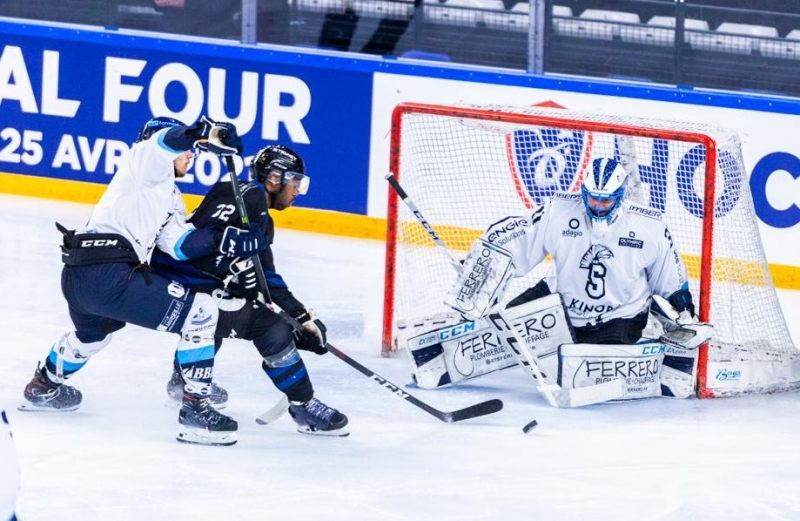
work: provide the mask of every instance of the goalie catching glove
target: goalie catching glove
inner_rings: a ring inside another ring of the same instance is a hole
[[[661,323],[664,331],[659,340],[669,345],[685,349],[695,349],[712,339],[714,330],[712,325],[707,323],[701,323],[693,313],[693,306],[687,306],[679,312],[671,302],[675,302],[680,305],[684,293],[688,294],[687,290],[681,290],[672,295],[669,301],[654,293],[651,308],[652,315]]]
[[[301,350],[311,351],[319,355],[327,354],[328,350],[326,346],[327,342],[327,328],[319,319],[314,316],[313,310],[299,310],[291,315],[302,325],[302,330],[295,330],[293,334],[296,347]]]

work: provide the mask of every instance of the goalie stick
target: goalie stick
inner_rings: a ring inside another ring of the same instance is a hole
[[[563,388],[555,383],[547,384],[538,363],[534,356],[524,348],[525,343],[501,311],[489,314],[491,324],[503,342],[510,347],[517,357],[521,366],[526,367],[537,382],[537,390],[544,395],[549,404],[555,407],[576,407],[604,402],[623,397],[625,391],[624,381],[617,379],[591,386],[576,388]],[[461,266],[418,209],[392,172],[384,176],[393,189],[409,208],[437,246],[447,257],[456,270],[460,270]]]
[[[443,422],[450,423],[490,414],[501,410],[503,406],[502,400],[494,399],[479,403],[465,408],[450,412],[437,410],[426,403],[403,391],[397,386],[359,363],[329,343],[325,345],[332,354],[380,385],[388,389],[394,394],[402,398],[432,415]],[[239,213],[243,224],[247,226],[249,222],[245,205],[241,194],[241,190],[232,157],[228,156],[226,160],[236,204]],[[255,419],[260,424],[265,425],[279,418],[288,409],[282,405],[286,397],[284,396],[281,401]],[[255,255],[253,260],[260,291],[263,293],[268,304],[272,303],[266,279],[259,256]],[[283,311],[278,314],[296,330],[301,331],[303,326],[295,319]]]

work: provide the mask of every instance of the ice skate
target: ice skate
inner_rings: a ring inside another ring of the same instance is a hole
[[[23,393],[25,401],[19,406],[17,410],[24,411],[63,412],[77,410],[82,400],[82,393],[74,387],[63,384],[58,384],[51,381],[44,368],[38,366],[32,379],[26,386]]]
[[[234,445],[237,441],[238,423],[233,419],[218,412],[211,404],[209,398],[201,398],[185,393],[182,398],[183,402],[179,414],[179,422],[182,427],[176,439],[181,442],[208,445]]]
[[[344,428],[348,423],[348,418],[337,410],[326,405],[316,398],[313,398],[309,401],[304,403],[292,402],[288,409],[290,414],[298,426],[298,432],[314,435],[345,437],[350,433]]]
[[[170,401],[170,405],[181,406],[183,401],[184,383],[183,379],[179,371],[174,368],[172,375],[167,385],[167,391]],[[211,393],[209,397],[212,406],[217,409],[223,409],[227,406],[228,396],[228,392],[223,388],[212,382],[211,387]]]

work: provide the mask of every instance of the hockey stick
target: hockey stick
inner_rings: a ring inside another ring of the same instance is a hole
[[[237,175],[236,174],[234,161],[232,156],[226,156],[225,159],[237,209],[243,225],[248,229],[250,223]],[[288,411],[288,399],[284,394],[281,399],[269,409],[256,418],[256,422],[262,425],[266,425],[278,419]],[[259,255],[257,254],[250,258],[254,264],[257,280],[261,291],[267,303],[271,303],[271,297]]]
[[[396,385],[361,364],[342,351],[329,343],[325,345],[330,352],[353,368],[399,397],[446,423],[452,423],[497,412],[503,409],[503,402],[498,399],[493,399],[450,412],[438,410],[401,389]],[[300,323],[285,312],[279,314],[296,329],[302,329]]]
[[[622,397],[625,391],[622,380],[617,379],[591,386],[579,388],[563,388],[555,383],[547,384],[536,358],[525,348],[525,344],[519,334],[506,318],[500,310],[489,314],[490,324],[499,336],[500,340],[512,350],[517,357],[521,366],[527,367],[533,377],[537,382],[537,390],[544,395],[549,404],[555,407],[575,407],[603,402]],[[455,269],[460,270],[461,266],[444,244],[393,175],[391,172],[385,177],[391,186],[420,222],[434,242],[448,258]]]
[[[271,423],[278,419],[287,412],[289,405],[289,401],[287,395],[282,395],[281,399],[269,409],[257,417],[256,418],[256,422],[260,425],[266,425]]]
[[[249,229],[250,222],[235,169],[234,161],[232,156],[225,156],[226,164],[230,178],[236,206],[242,223],[245,228]],[[255,267],[255,271],[259,287],[265,299],[267,304],[271,304],[272,300],[261,261],[260,256],[257,254],[250,257]]]
[[[564,388],[555,383],[547,383],[534,356],[524,346],[524,341],[519,333],[501,311],[496,311],[488,315],[490,324],[504,343],[509,346],[518,357],[523,356],[529,364],[520,364],[527,367],[538,383],[537,388],[545,397],[550,405],[560,408],[571,408],[606,402],[623,396],[626,390],[625,382],[621,379],[616,378],[603,383],[584,387],[572,388]]]
[[[431,226],[418,209],[412,199],[408,195],[399,183],[393,173],[388,173],[385,178],[393,189],[411,211],[426,231],[436,245],[446,256],[454,268],[458,271],[461,269],[461,263],[455,258],[447,247],[435,232]]]
[[[440,411],[420,400],[403,391],[394,384],[365,367],[329,343],[326,344],[327,349],[340,359],[372,380],[391,391],[395,394],[439,419],[447,424],[493,413],[502,409],[503,405],[502,401],[495,399],[484,402],[462,409],[450,412]],[[226,160],[234,193],[237,209],[242,219],[243,224],[248,225],[249,221],[245,205],[242,196],[232,157],[228,156]],[[269,291],[260,258],[256,255],[253,259],[259,286],[265,297],[271,303]],[[256,419],[258,423],[265,424],[278,418],[287,409],[278,403]],[[282,311],[278,314],[297,331],[302,331],[303,327],[297,320],[286,313]],[[279,415],[278,408],[282,411]]]

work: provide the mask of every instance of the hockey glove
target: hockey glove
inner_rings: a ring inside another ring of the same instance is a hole
[[[296,320],[302,325],[302,330],[298,330],[294,332],[295,345],[299,349],[313,352],[319,355],[327,354],[328,350],[326,346],[327,342],[326,327],[319,319],[315,318],[313,311],[300,310],[293,315]]]
[[[222,156],[241,155],[244,149],[242,140],[238,135],[236,128],[232,123],[222,122],[215,122],[204,115],[200,121],[191,128],[190,133],[196,140],[193,146],[201,150],[206,151]]]
[[[267,246],[267,239],[260,227],[255,223],[250,223],[249,231],[230,226],[225,228],[219,247],[219,252],[228,257],[249,257],[257,254],[265,250]]]
[[[250,258],[238,259],[231,263],[229,267],[230,272],[236,277],[237,285],[247,294],[254,292],[257,288],[257,279],[254,261]]]

